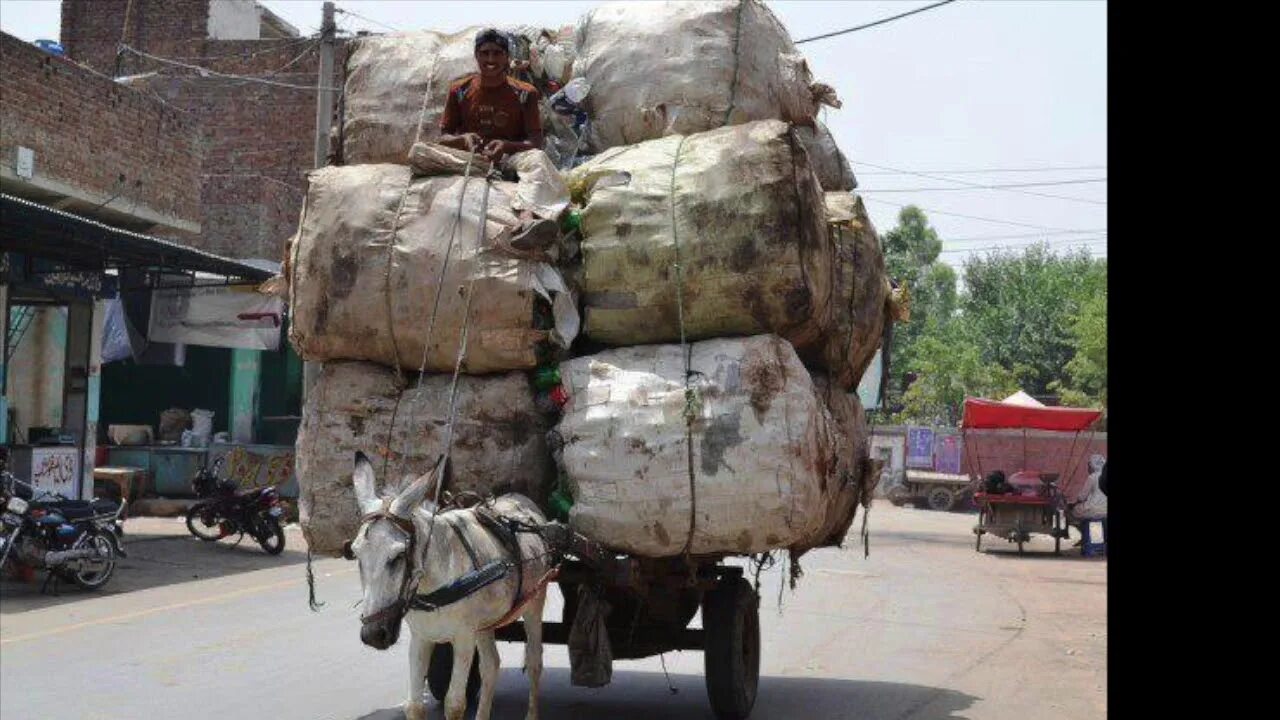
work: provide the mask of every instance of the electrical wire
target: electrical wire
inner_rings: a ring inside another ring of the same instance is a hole
[[[1089,166],[1068,166],[1025,168],[1003,168],[932,170],[898,170],[862,171],[858,175],[891,175],[924,173],[947,174],[974,174],[1007,173],[1054,172],[1091,170],[1107,170],[1107,165],[1091,165]],[[871,164],[859,162],[859,164]]]
[[[949,243],[964,242],[985,242],[995,240],[1034,238],[1040,238],[1048,236],[1065,235],[1106,235],[1108,231],[1104,228],[1093,230],[1073,230],[1018,234],[977,236],[958,238],[950,238],[945,241]]]
[[[202,77],[213,76],[226,79],[237,80],[293,89],[314,91],[319,90],[328,90],[341,93],[342,88],[334,87],[321,87],[314,85],[302,85],[280,82],[256,77],[219,72],[200,66],[154,55],[138,50],[127,45],[121,45],[121,49],[163,64],[171,65],[197,71]]]
[[[944,249],[938,254],[972,253],[1001,250],[1022,250],[1032,248],[1042,244],[1053,248],[1076,247],[1104,244],[1108,241],[1104,237],[1095,239],[1075,239],[1063,242],[1053,242],[1017,244],[1003,244],[974,248]]]
[[[977,188],[988,188],[980,184],[946,177],[941,175],[917,172],[861,161],[855,161],[857,165],[898,172],[909,175]],[[1069,196],[1065,196],[1013,188],[1007,188],[1002,191],[1013,193],[1028,195],[1100,205],[1107,205],[1106,201],[1101,201]]]
[[[1066,232],[1088,232],[1062,228],[1045,226],[1015,221],[962,214],[931,209],[914,204],[908,205],[867,197],[865,200],[902,208],[915,207],[922,211],[932,214],[957,217],[994,223],[1043,230]]]
[[[343,8],[335,8],[336,12],[340,13],[378,25],[393,32],[403,32],[402,30],[373,19]]]
[[[858,192],[924,192],[947,191],[997,190],[1015,188],[1101,183],[1107,182],[1107,178],[1092,178],[1086,179],[1055,181],[985,185],[972,184],[961,187],[903,188],[872,189],[858,188]]]
[[[845,29],[794,41],[796,45],[804,43],[836,36],[866,29],[929,10],[954,2],[956,0],[944,0],[903,13],[869,23]]]

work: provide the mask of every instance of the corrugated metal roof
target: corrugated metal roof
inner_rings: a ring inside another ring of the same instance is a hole
[[[131,268],[209,273],[250,282],[260,282],[272,277],[272,272],[258,266],[193,248],[174,241],[134,232],[6,194],[0,193],[0,249],[55,261],[72,267],[99,270]]]

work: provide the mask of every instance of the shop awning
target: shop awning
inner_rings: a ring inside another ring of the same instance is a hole
[[[1076,432],[1086,429],[1101,417],[1102,411],[1093,409],[1035,406],[976,398],[965,398],[961,428],[967,429],[1033,429],[1053,431]]]
[[[219,256],[169,240],[133,232],[6,194],[0,193],[0,250],[61,265],[73,270],[96,271],[134,269],[170,273],[210,273],[226,278],[228,282],[257,283],[272,277],[271,271],[247,263]]]

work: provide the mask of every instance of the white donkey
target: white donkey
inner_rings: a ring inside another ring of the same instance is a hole
[[[476,720],[489,720],[500,666],[493,627],[508,620],[519,603],[527,639],[524,665],[530,684],[527,720],[538,718],[538,691],[542,668],[542,617],[548,573],[548,548],[537,533],[517,532],[521,558],[517,559],[479,519],[474,508],[438,512],[431,499],[438,482],[448,483],[448,463],[443,457],[432,471],[418,478],[394,496],[378,496],[372,464],[363,453],[356,453],[353,483],[362,522],[354,540],[343,550],[346,557],[358,560],[363,591],[361,641],[382,651],[397,642],[402,618],[406,620],[411,633],[408,698],[404,710],[408,720],[425,720],[424,685],[435,643],[452,643],[453,654],[452,674],[444,704],[446,720],[462,720],[466,709],[466,688],[473,657],[478,650],[480,687]],[[537,526],[546,520],[534,503],[525,496],[507,493],[488,506],[499,515]],[[507,562],[502,577],[463,597],[456,597],[459,579],[466,586],[477,577],[503,573],[495,562]]]

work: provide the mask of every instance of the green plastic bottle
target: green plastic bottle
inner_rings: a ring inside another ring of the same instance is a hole
[[[549,390],[562,382],[558,365],[548,365],[540,367],[535,370],[533,379],[534,385],[537,390]]]
[[[579,210],[573,209],[567,213],[562,224],[562,230],[567,233],[579,230],[581,225],[581,214]]]

